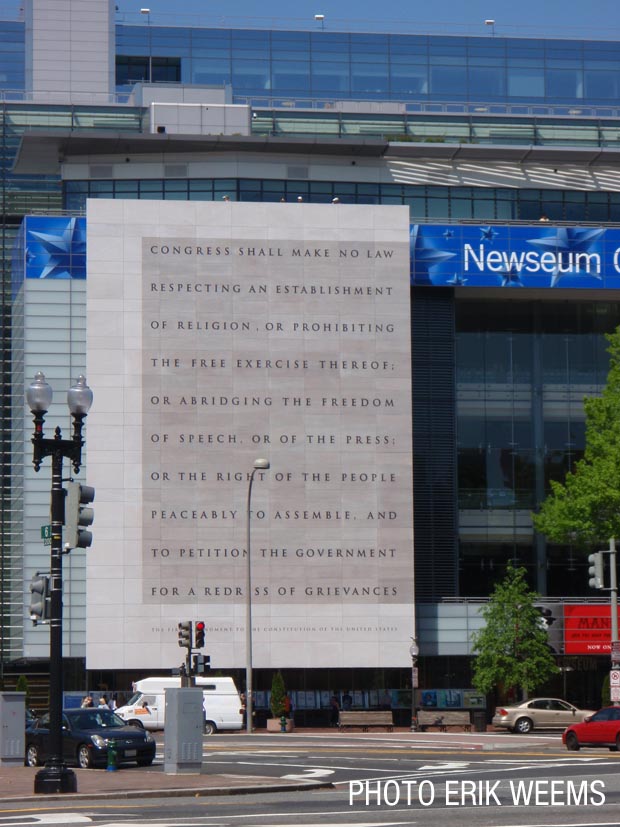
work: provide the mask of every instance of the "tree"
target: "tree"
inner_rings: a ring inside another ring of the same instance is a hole
[[[511,690],[517,695],[521,689],[528,695],[551,676],[559,671],[547,642],[547,632],[542,623],[541,613],[535,604],[540,598],[538,594],[530,590],[525,578],[527,571],[523,568],[515,568],[509,563],[504,580],[496,584],[488,602],[480,612],[485,622],[484,627],[473,635],[473,651],[477,656],[473,664],[473,685],[477,690],[486,694],[497,686],[505,692]]]
[[[285,702],[286,692],[283,677],[280,671],[279,671],[273,675],[270,700],[270,709],[274,718],[281,718],[285,713]]]
[[[25,675],[19,675],[16,682],[16,692],[25,692],[25,703],[26,707],[29,707],[29,686],[27,678]]]
[[[610,365],[606,385],[600,397],[584,399],[586,427],[584,456],[566,476],[564,483],[551,481],[551,492],[542,504],[539,513],[532,516],[535,529],[554,542],[569,542],[592,546],[620,536],[620,479],[617,471],[620,466],[620,328],[606,337],[609,343]]]

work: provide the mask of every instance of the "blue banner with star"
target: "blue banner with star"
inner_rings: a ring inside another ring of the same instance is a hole
[[[45,279],[86,279],[86,218],[29,216],[24,221],[22,246],[25,263],[24,270],[26,278]]]
[[[597,227],[559,227],[542,222],[532,226],[500,225],[438,225],[424,224],[412,225],[410,231],[411,261],[411,283],[415,285],[464,287],[620,289],[620,230]]]

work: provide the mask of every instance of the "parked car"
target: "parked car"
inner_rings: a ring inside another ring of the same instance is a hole
[[[73,763],[84,769],[108,764],[108,745],[110,741],[114,742],[117,763],[136,762],[140,767],[152,764],[155,756],[156,742],[151,734],[140,728],[129,725],[110,710],[93,708],[87,709],[64,710],[62,718],[63,752],[64,760],[68,763]],[[27,726],[25,736],[25,759],[27,765],[33,767],[42,764],[49,756],[49,714]]]
[[[562,740],[569,751],[575,751],[583,747],[607,747],[612,751],[618,751],[620,747],[620,707],[606,707],[590,715],[582,723],[570,725],[562,735]]]
[[[594,714],[594,710],[582,710],[563,700],[552,698],[533,698],[525,701],[518,705],[504,706],[496,708],[492,723],[494,727],[505,728],[517,733],[524,734],[531,732],[535,728],[565,728],[574,723],[583,721],[585,717]]]

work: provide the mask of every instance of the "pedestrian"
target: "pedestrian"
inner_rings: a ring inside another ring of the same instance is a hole
[[[338,727],[340,707],[338,699],[335,694],[330,697],[330,727]]]
[[[286,718],[292,718],[292,701],[289,693],[287,692],[284,699],[284,713]]]
[[[98,704],[98,709],[109,709],[109,708],[106,697],[106,696],[101,695],[99,699]]]
[[[83,699],[81,703],[81,708],[92,708],[94,705],[92,696],[88,695],[83,698]]]
[[[246,694],[241,692],[240,696],[242,717],[242,725],[245,730],[247,727],[247,707]]]

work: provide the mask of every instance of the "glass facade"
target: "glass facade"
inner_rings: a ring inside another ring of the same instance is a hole
[[[86,198],[111,198],[181,200],[218,200],[227,194],[232,200],[265,202],[294,201],[300,196],[307,202],[328,203],[337,196],[342,203],[373,204],[404,204],[409,206],[412,222],[443,220],[519,221],[536,222],[544,214],[552,221],[575,221],[607,224],[620,222],[620,193],[616,192],[470,187],[456,187],[421,185],[361,183],[283,179],[210,178],[206,179],[141,179],[70,181],[65,182],[64,208],[75,212],[85,210]]]
[[[179,61],[182,83],[209,85],[232,85],[235,96],[253,98],[333,99],[407,101],[513,103],[575,105],[615,106],[620,94],[620,43],[605,41],[592,41],[356,33],[317,31],[279,31],[121,25],[117,25],[118,86],[122,89],[128,80],[128,60]]]
[[[1,304],[0,345],[2,356],[0,363],[0,381],[3,402],[0,408],[0,524],[2,552],[0,559],[0,592],[5,596],[0,602],[0,670],[4,661],[23,656],[22,632],[24,612],[23,599],[23,542],[20,492],[12,487],[11,474],[12,453],[19,433],[14,421],[12,405],[21,412],[23,404],[22,392],[14,399],[12,372],[24,354],[12,352],[12,340],[22,325],[16,308],[12,307],[13,291],[11,282],[12,250],[24,216],[29,213],[59,213],[62,209],[64,199],[59,175],[17,175],[12,169],[22,134],[27,130],[48,130],[54,128],[68,130],[93,128],[139,132],[143,121],[143,110],[129,107],[38,106],[32,104],[0,103],[0,196],[3,208],[0,254],[2,299]],[[0,39],[0,55],[7,44]],[[21,413],[16,422],[22,422]],[[10,599],[11,593],[19,598]]]
[[[605,335],[620,325],[620,309],[616,302],[565,301],[504,301],[499,311],[497,300],[461,300],[456,303],[456,382],[458,491],[460,518],[460,593],[464,596],[486,595],[508,561],[527,567],[532,585],[550,596],[588,596],[587,563],[582,550],[544,545],[542,538],[534,537],[529,514],[549,491],[551,479],[560,481],[582,456],[585,440],[584,397],[599,394],[606,381],[609,360]]]
[[[399,115],[329,112],[324,109],[306,112],[274,108],[269,110],[259,109],[253,111],[252,134],[281,136],[294,135],[347,138],[375,137],[393,142],[444,143],[531,146],[558,146],[562,145],[614,147],[620,146],[620,124],[613,119],[587,118],[545,118],[531,114],[506,117],[495,115],[422,114],[406,113]]]
[[[0,20],[0,90],[9,90],[16,91],[25,89],[25,32],[23,23],[4,20]]]

